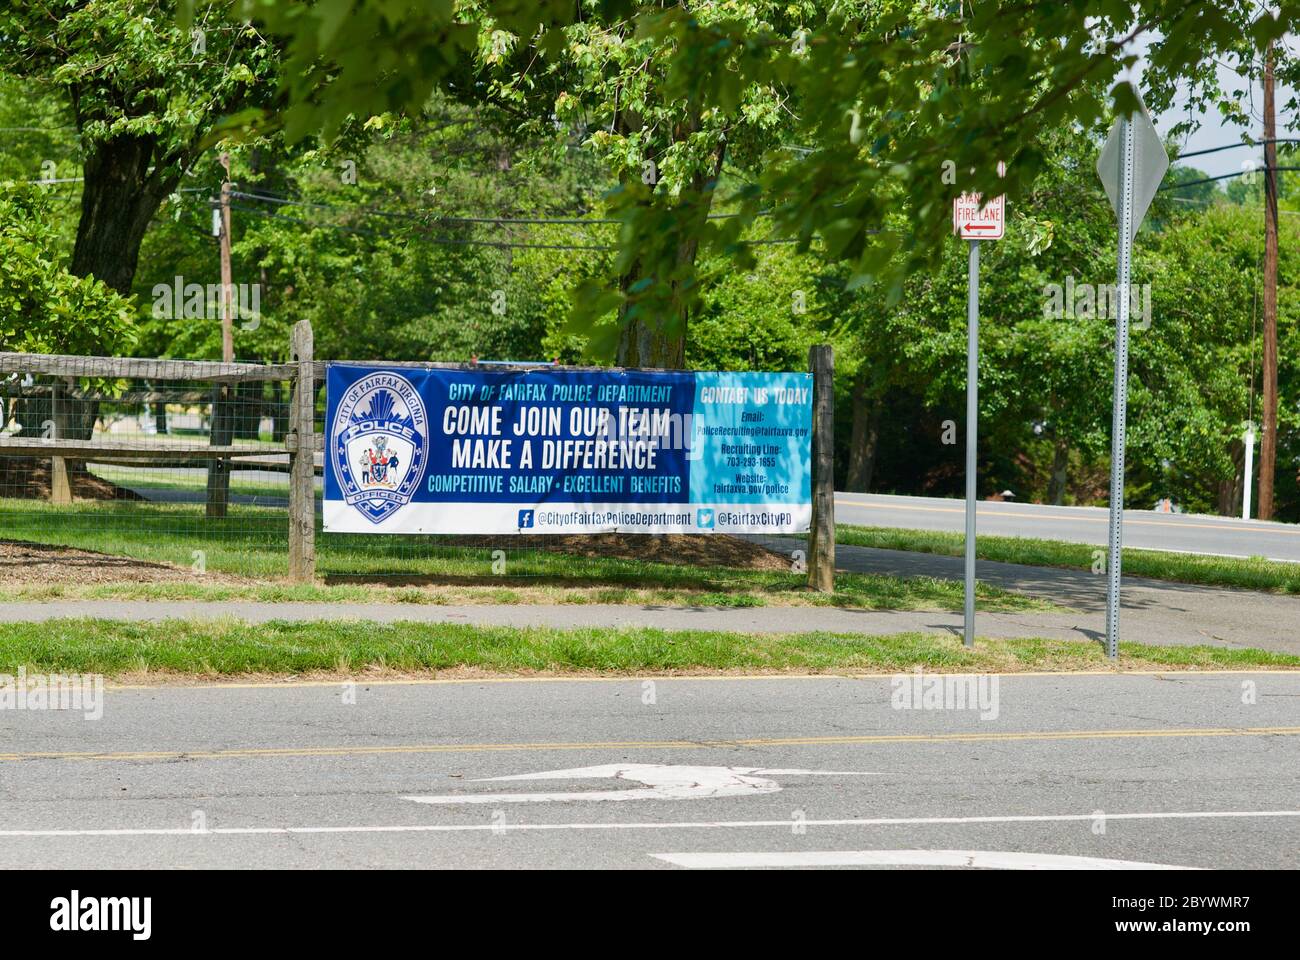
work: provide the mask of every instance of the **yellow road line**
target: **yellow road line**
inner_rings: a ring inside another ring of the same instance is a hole
[[[1147,525],[1180,528],[1199,528],[1226,531],[1272,534],[1300,535],[1300,529],[1278,528],[1271,527],[1264,529],[1255,526],[1235,525],[1230,522],[1202,523],[1191,521],[1168,521],[1131,518],[1126,515],[1123,522],[1127,525]],[[886,511],[892,510],[918,512],[964,513],[964,507],[928,507],[905,505],[883,504],[837,497],[838,502],[848,505]],[[1061,515],[1007,511],[989,511],[988,517],[1005,517],[1044,520],[1069,521],[1079,520],[1084,522],[1109,523],[1108,518],[1083,515]]]
[[[1165,728],[1126,730],[1040,731],[1002,733],[972,732],[963,733],[731,739],[708,741],[669,740],[530,743],[435,744],[347,747],[236,748],[221,750],[107,752],[41,752],[0,754],[0,762],[43,760],[170,761],[192,759],[294,758],[489,752],[539,752],[581,750],[691,749],[908,743],[944,743],[1226,737],[1259,736],[1300,736],[1300,727],[1224,728]]]

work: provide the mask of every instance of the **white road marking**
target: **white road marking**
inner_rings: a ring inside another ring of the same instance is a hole
[[[1034,870],[1192,870],[1197,868],[1132,861],[1054,854],[1001,851],[955,850],[867,850],[863,851],[823,851],[695,852],[652,854],[655,859],[693,869],[726,869],[776,867],[896,866],[959,867],[983,869]]]
[[[168,836],[187,837],[269,835],[413,833],[505,832],[697,829],[734,828],[778,828],[789,831],[793,821],[789,818],[776,820],[578,823],[510,823],[271,827],[237,827],[211,828],[200,831],[189,828],[0,829],[0,837],[105,837]],[[971,817],[866,818],[811,820],[799,821],[804,826],[911,826],[1013,823],[1056,823],[1094,821],[1099,817],[1095,813],[1060,815],[1018,815]],[[1178,820],[1256,818],[1300,818],[1300,810],[1256,811],[1154,812],[1106,814],[1105,821]]]
[[[774,775],[869,776],[873,773],[759,768],[625,763],[603,765],[479,779],[469,782],[487,782],[610,778],[644,784],[647,788],[603,791],[432,795],[428,796],[405,796],[401,799],[426,804],[458,804],[699,799],[776,793],[782,789],[777,782],[767,778]]]

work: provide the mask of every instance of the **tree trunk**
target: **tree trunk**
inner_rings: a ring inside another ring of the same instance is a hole
[[[1055,442],[1051,477],[1049,481],[1048,498],[1050,503],[1056,505],[1063,504],[1068,483],[1069,449],[1068,442],[1058,438]]]
[[[684,311],[678,315],[680,326],[675,329],[671,319],[639,316],[630,320],[624,319],[618,345],[616,362],[618,366],[629,368],[647,367],[651,368],[684,369],[685,338],[688,319]],[[620,279],[620,288],[624,293],[641,278],[641,265],[639,259]]]
[[[93,145],[83,163],[82,208],[69,272],[77,276],[96,278],[121,295],[130,296],[143,236],[162,201],[177,185],[180,175],[163,171],[181,168],[157,155],[158,140],[152,137],[123,136]],[[65,435],[70,439],[91,439],[99,410],[99,400],[75,399]],[[69,469],[80,469],[80,462],[69,461]]]
[[[156,157],[157,140],[150,137],[120,137],[94,146],[85,159],[81,214],[70,269],[73,274],[83,277],[93,276],[124,296],[130,294],[142,241],[150,221],[163,200],[176,186],[180,176],[161,173],[162,158]]]
[[[94,428],[100,412],[100,400],[88,398],[85,393],[79,389],[70,387],[65,391],[63,403],[68,409],[64,419],[64,423],[60,424],[60,436],[68,439],[89,440],[93,438]]]
[[[276,443],[282,443],[288,431],[289,425],[289,405],[284,396],[283,384],[279,381],[273,381],[272,386],[272,441]]]
[[[863,373],[855,384],[852,395],[852,422],[848,470],[846,480],[847,490],[857,492],[869,492],[873,478],[879,435],[879,428],[883,404],[881,398],[868,398],[868,374]]]
[[[640,367],[683,369],[685,365],[685,348],[689,319],[688,297],[674,280],[672,297],[667,316],[660,317],[640,315],[626,320],[627,307],[623,308],[620,318],[623,322],[617,353],[617,365],[624,367]],[[691,211],[696,221],[682,228],[683,239],[677,245],[676,266],[693,266],[697,257],[699,230],[710,211],[714,191],[723,166],[726,144],[720,144],[714,159],[713,171],[698,173],[691,183],[692,191],[701,199],[697,209]],[[642,266],[639,258],[620,280],[620,288],[625,294],[642,276]]]
[[[232,418],[232,435],[235,439],[246,440],[259,440],[261,421],[265,405],[262,398],[263,386],[262,382],[250,382],[235,385]]]
[[[92,437],[94,425],[99,416],[100,400],[87,397],[85,392],[78,388],[76,378],[67,378],[65,383],[58,381],[49,385],[47,393],[14,400],[12,408],[13,416],[23,424],[21,435],[27,438],[40,437],[46,434],[46,423],[57,419],[55,436],[62,439],[88,440]],[[55,414],[52,398],[55,385],[62,392],[57,418]]]

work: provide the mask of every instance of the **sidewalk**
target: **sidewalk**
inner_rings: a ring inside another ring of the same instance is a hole
[[[1225,645],[1300,654],[1300,596],[1124,576],[1121,591],[1121,638],[1133,642]],[[985,584],[1051,601],[1079,612],[1073,619],[1085,631],[1104,638],[1107,578],[1085,570],[1028,566],[981,560],[976,563],[977,579]],[[850,546],[836,545],[837,568],[854,572],[910,577],[930,577],[959,581],[963,580],[963,559],[957,557]],[[989,620],[1032,621],[1041,614],[979,615],[977,633],[989,633]],[[756,541],[785,554],[803,544],[793,538],[755,537]]]
[[[445,622],[495,626],[593,627],[646,626],[672,630],[697,629],[764,633],[829,632],[876,634],[915,632],[961,635],[960,611],[875,611],[829,607],[682,607],[604,604],[512,605],[376,603],[368,604],[314,602],[62,600],[0,603],[0,623],[39,621],[64,617],[91,617],[130,620],[233,617],[252,622],[275,620],[345,620]],[[1125,577],[1122,593],[1121,640],[1160,645],[1207,645],[1228,648],[1253,648],[1300,655],[1300,597]],[[1060,612],[977,613],[976,631],[979,636],[1097,640],[1105,634],[1106,579],[1086,571],[978,561],[976,574],[983,583],[1049,600],[1066,609]],[[962,580],[962,558],[840,545],[836,554],[839,569],[863,573]],[[784,554],[803,545],[796,538],[752,537]]]
[[[591,604],[537,605],[487,605],[363,604],[299,602],[268,603],[237,601],[76,601],[0,603],[0,622],[40,621],[68,616],[133,620],[236,618],[255,623],[276,620],[362,620],[376,622],[409,621],[493,626],[566,628],[640,626],[674,630],[694,629],[764,633],[827,632],[874,634],[913,632],[960,635],[963,622],[959,613],[916,611],[870,611],[821,607],[718,608]],[[1129,610],[1123,623],[1123,640],[1162,645],[1207,645],[1228,648],[1254,647],[1283,653],[1300,653],[1300,639],[1293,630],[1288,638],[1261,635],[1257,638],[1219,637],[1196,627],[1187,618],[1164,612]],[[1046,613],[978,613],[976,630],[979,636],[1095,640],[1104,635],[1104,622],[1093,612]]]

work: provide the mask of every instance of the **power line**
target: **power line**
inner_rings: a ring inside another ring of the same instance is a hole
[[[1158,192],[1186,187],[1233,178],[1250,174],[1269,171],[1280,172],[1293,172],[1300,171],[1300,167],[1290,166],[1279,166],[1277,167],[1261,167],[1212,177],[1208,177],[1184,182],[1166,185],[1158,188]]]
[[[377,216],[401,219],[413,219],[422,220],[428,218],[407,212],[365,208],[360,205],[343,205],[297,200],[271,194],[262,194],[232,191],[232,196],[277,204],[364,213],[368,216]],[[432,215],[432,219],[448,223],[494,223],[498,224],[539,225],[552,224],[563,225],[618,224],[620,220],[607,218],[522,218],[500,217],[444,217]]]
[[[84,183],[84,177],[69,178],[31,179],[16,182],[33,185],[49,185],[75,183]],[[207,188],[180,188],[171,192],[176,193],[197,193],[212,192]]]
[[[419,231],[421,238],[437,245],[449,245],[482,246],[503,249],[581,250],[605,252],[615,251],[619,248],[615,245],[554,244],[483,240],[434,236]],[[324,223],[267,211],[246,205],[232,204],[231,208],[266,218],[292,222],[316,228],[332,229],[344,232],[383,237],[395,237],[392,232],[375,230],[338,224]],[[745,242],[751,245],[778,245],[799,243],[798,239],[786,238],[766,238]],[[469,222],[496,222],[485,218]]]
[[[442,237],[420,234],[423,238],[435,244],[448,245],[484,246],[505,249],[534,249],[567,250],[609,251],[617,250],[616,246],[604,245],[541,244]],[[316,222],[296,217],[264,211],[254,207],[232,204],[232,208],[267,218],[293,222],[317,228],[333,229],[345,232],[387,237],[395,236],[392,233],[342,225]]]
[[[1167,198],[1172,202],[1195,204],[1205,206],[1228,206],[1235,207],[1245,210],[1259,211],[1263,210],[1263,206],[1258,206],[1232,203],[1223,196],[1210,200],[1191,198],[1173,197]],[[1300,216],[1300,211],[1295,211],[1279,209],[1278,214],[1285,215]]]
[[[1251,143],[1247,142],[1236,143],[1179,154],[1176,160],[1180,161],[1187,158],[1243,147],[1263,146],[1269,143],[1300,143],[1300,139],[1290,138],[1276,138],[1269,140],[1262,140]]]
[[[368,216],[375,216],[424,221],[430,218],[445,223],[520,225],[617,225],[625,222],[616,218],[584,217],[463,217],[439,216],[429,211],[422,214],[400,211],[366,208],[358,204],[344,205],[301,200],[269,192],[259,193],[232,191],[233,196],[282,205],[292,205],[324,209],[363,213]],[[742,215],[737,213],[709,213],[707,219],[732,219]],[[770,216],[770,210],[759,210],[756,216]]]

